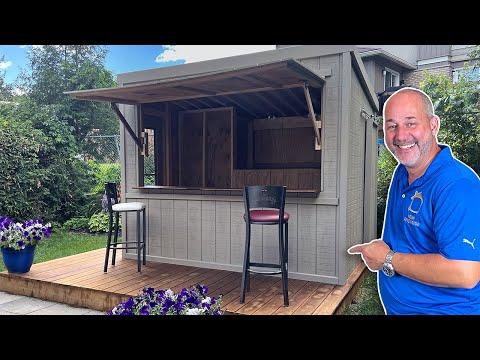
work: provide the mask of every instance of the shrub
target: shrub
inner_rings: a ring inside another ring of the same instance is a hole
[[[85,217],[75,217],[68,220],[63,224],[62,229],[70,231],[83,231],[83,230],[87,231],[89,228],[89,218]]]
[[[91,216],[88,222],[88,227],[91,232],[108,232],[109,226],[109,213],[107,212],[100,212]],[[120,214],[119,223],[119,228],[121,228],[122,220],[121,221],[121,216]],[[115,217],[113,220],[115,221]]]
[[[88,163],[89,168],[89,172],[92,173],[95,178],[95,184],[91,191],[92,193],[97,194],[104,192],[106,182],[116,182],[118,185],[120,182],[120,163],[98,163],[93,160],[89,160]]]
[[[37,190],[41,183],[39,179],[40,174],[39,163],[39,151],[40,147],[36,139],[40,134],[36,131],[27,123],[10,122],[0,117],[0,214],[8,214],[14,220],[32,217],[40,217],[42,210],[45,206],[44,200],[39,195]]]
[[[92,185],[91,180],[87,173],[84,162],[75,157],[78,152],[75,140],[70,128],[57,117],[58,110],[57,106],[39,106],[26,98],[11,106],[3,104],[0,107],[0,184],[5,185],[0,188],[0,213],[8,214],[14,219],[34,217],[39,218],[47,218],[51,221],[61,222],[78,215],[78,211],[85,202],[85,194]]]
[[[388,190],[394,170],[398,163],[390,152],[386,148],[382,148],[379,155],[378,160],[378,170],[377,179],[378,183],[377,194],[377,237],[380,237],[382,233],[384,217],[386,206],[386,202],[388,194]]]

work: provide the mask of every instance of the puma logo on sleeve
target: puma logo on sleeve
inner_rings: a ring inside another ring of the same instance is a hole
[[[476,239],[473,239],[473,241],[471,241],[467,239],[465,239],[464,237],[463,242],[468,244],[471,245],[474,250],[475,250],[474,243]]]

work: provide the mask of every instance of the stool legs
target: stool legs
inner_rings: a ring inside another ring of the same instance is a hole
[[[143,211],[143,265],[146,265],[146,252],[147,248],[146,237],[146,213],[144,209]]]
[[[284,305],[287,306],[289,305],[288,294],[288,272],[287,268],[288,256],[288,223],[285,223],[285,231],[280,225],[279,232],[279,237],[280,259],[281,269],[282,285],[284,300]]]
[[[106,254],[105,256],[104,271],[106,274],[108,266],[109,254],[110,250],[112,233],[113,227],[113,215],[110,211],[109,216],[109,226],[107,239]]]
[[[246,233],[245,246],[243,266],[242,277],[241,287],[240,294],[240,303],[244,303],[245,297],[245,292],[246,288],[249,288],[249,282],[250,274],[248,270],[249,270],[250,253],[250,239],[251,227],[249,223],[247,223],[246,226]]]
[[[279,254],[281,278],[284,301],[285,306],[289,306],[288,291],[288,223],[285,223],[283,228],[279,225]],[[250,253],[251,231],[251,225],[247,223],[246,226],[246,230],[245,247],[243,265],[240,295],[240,303],[244,304],[245,298],[245,292],[250,289]]]
[[[118,241],[119,223],[119,215],[121,215],[117,212],[115,212],[115,229],[113,246],[112,263],[112,265],[115,265],[116,255],[117,245]]]
[[[138,272],[142,271],[141,270],[141,252],[140,233],[140,212],[137,212],[136,215],[136,223],[137,251],[137,260]]]

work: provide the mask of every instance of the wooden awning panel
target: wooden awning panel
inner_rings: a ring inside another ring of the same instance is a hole
[[[295,60],[289,59],[276,62],[247,67],[166,79],[156,80],[151,82],[133,85],[127,85],[120,87],[66,92],[74,99],[131,104],[143,104],[201,98],[207,97],[226,96],[237,94],[245,94],[282,89],[301,88],[306,81],[311,88],[321,88],[326,81],[311,70]]]

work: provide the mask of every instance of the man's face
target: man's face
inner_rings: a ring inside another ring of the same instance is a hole
[[[423,109],[421,97],[418,94],[410,92],[401,92],[392,96],[388,101],[385,108],[384,117],[384,127],[385,141],[388,148],[399,162],[409,168],[415,168],[423,165],[430,158],[433,147],[436,142],[435,136],[438,129],[438,118],[434,117],[430,120]]]

